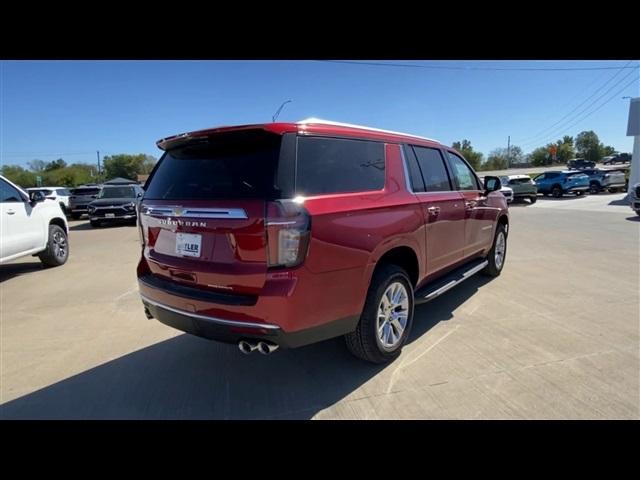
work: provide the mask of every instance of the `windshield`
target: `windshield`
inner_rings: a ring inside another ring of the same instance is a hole
[[[108,187],[103,189],[98,196],[98,198],[135,198],[135,192],[133,188],[128,186],[122,186],[120,187]]]

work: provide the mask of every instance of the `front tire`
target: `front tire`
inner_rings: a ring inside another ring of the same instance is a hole
[[[414,305],[414,296],[413,287],[405,270],[395,265],[383,265],[376,269],[371,282],[361,317],[355,331],[345,335],[346,346],[351,353],[361,359],[378,364],[390,362],[397,358],[408,338],[413,321]]]
[[[596,182],[590,184],[589,191],[590,194],[598,194],[600,190],[599,186]]]
[[[529,199],[531,204],[532,204],[536,203],[537,199],[537,196],[531,196]]]
[[[563,194],[561,187],[557,186],[554,186],[552,190],[552,196],[555,198],[561,198]]]
[[[507,245],[507,234],[504,225],[499,224],[496,231],[492,248],[487,256],[488,265],[482,270],[483,274],[494,277],[499,276],[503,268],[506,257]]]
[[[54,267],[62,265],[67,262],[69,251],[68,240],[67,235],[64,229],[57,225],[49,225],[49,235],[46,249],[38,255],[40,260],[45,268]]]

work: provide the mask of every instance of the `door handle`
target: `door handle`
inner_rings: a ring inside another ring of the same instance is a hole
[[[440,207],[430,206],[432,207],[428,207],[427,210],[430,215],[438,215],[440,211]]]
[[[465,201],[465,209],[467,210],[471,210],[475,208],[477,204],[477,201]]]
[[[14,215],[15,213],[15,211],[13,210],[8,210],[5,212],[9,215]]]

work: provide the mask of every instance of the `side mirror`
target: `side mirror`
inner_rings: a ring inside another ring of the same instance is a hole
[[[44,201],[46,197],[44,193],[40,191],[32,191],[34,192],[29,192],[29,198],[31,203],[33,204]]]
[[[499,178],[494,176],[485,176],[484,181],[484,187],[485,191],[487,194],[494,191],[500,190],[502,186]]]

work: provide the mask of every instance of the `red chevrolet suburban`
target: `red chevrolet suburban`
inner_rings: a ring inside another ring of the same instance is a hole
[[[343,335],[349,350],[360,358],[380,364],[397,358],[410,333],[416,304],[429,301],[479,271],[496,277],[504,266],[509,220],[507,206],[498,177],[485,177],[483,186],[471,167],[458,152],[433,140],[401,133],[315,119],[295,123],[273,123],[208,129],[164,138],[156,143],[165,152],[148,179],[138,211],[142,253],[137,272],[140,292],[147,317],[192,334],[219,341],[237,343],[242,353],[270,353],[279,348],[297,347]]]

